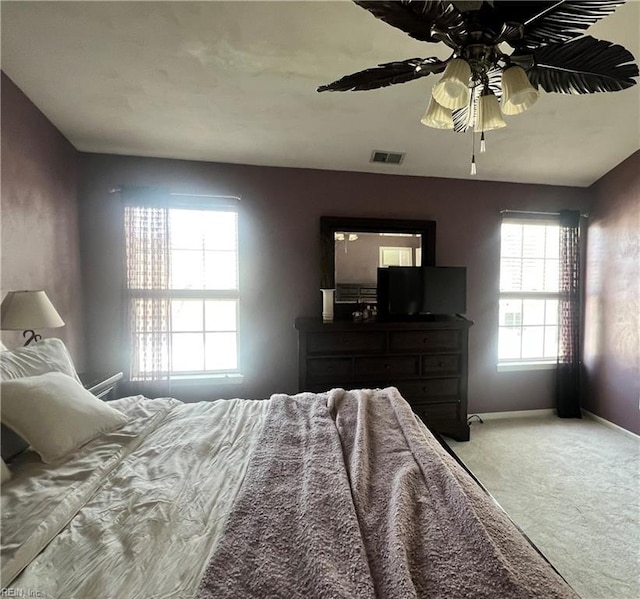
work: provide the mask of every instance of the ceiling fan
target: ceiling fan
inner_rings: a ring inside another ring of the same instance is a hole
[[[370,90],[411,81],[433,74],[444,73],[433,89],[431,102],[421,122],[427,126],[463,132],[470,130],[482,132],[481,151],[484,151],[484,132],[506,126],[503,115],[514,115],[525,111],[537,101],[540,87],[547,92],[578,94],[620,91],[635,85],[639,71],[632,54],[622,46],[581,34],[589,26],[614,12],[626,0],[486,1],[370,1],[352,0],[375,17],[421,41],[446,44],[452,51],[449,58],[442,60],[435,57],[410,59],[386,63],[343,77],[332,83],[318,87],[317,91],[353,91]],[[475,174],[475,153],[472,158],[472,174]],[[513,48],[509,55],[505,50],[505,44]]]

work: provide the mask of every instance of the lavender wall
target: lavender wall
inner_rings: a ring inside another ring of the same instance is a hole
[[[2,153],[1,212],[1,292],[3,297],[9,290],[44,289],[66,323],[64,328],[41,331],[44,336],[57,336],[65,341],[78,365],[82,367],[83,349],[82,311],[77,198],[77,167],[78,153],[73,147],[3,72],[1,86],[1,147]],[[21,333],[4,331],[1,338],[9,348],[23,344]]]
[[[587,287],[585,345],[585,364],[589,379],[586,409],[640,435],[640,154],[639,150],[590,188],[595,200],[590,220],[587,259]]]
[[[87,326],[94,341],[89,348],[90,364],[96,368],[115,367],[121,363],[116,344],[120,322],[118,307],[122,290],[118,274],[121,242],[117,195],[108,193],[111,188],[121,185],[169,186],[173,192],[239,195],[241,199],[240,257],[241,261],[241,352],[245,382],[241,385],[189,393],[173,388],[172,393],[182,398],[206,396],[261,398],[276,392],[297,391],[297,339],[293,324],[296,316],[321,315],[319,218],[323,215],[359,217],[433,219],[437,221],[437,259],[440,264],[468,266],[468,315],[476,322],[470,334],[470,411],[479,412],[547,408],[553,406],[553,371],[496,373],[498,302],[500,209],[555,211],[562,208],[588,210],[590,194],[584,189],[325,171],[232,165],[147,158],[86,154],[81,156],[81,185],[80,189]]]

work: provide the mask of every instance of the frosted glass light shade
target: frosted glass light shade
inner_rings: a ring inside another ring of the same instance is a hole
[[[476,120],[475,131],[479,132],[492,130],[505,127],[506,123],[501,115],[499,102],[495,95],[491,94],[487,94],[480,97],[478,104],[478,115]]]
[[[334,237],[335,241],[345,241],[345,240],[350,242],[358,240],[358,235],[354,233],[350,233],[346,234],[343,232],[335,232]]]
[[[532,106],[538,100],[539,92],[531,84],[524,69],[518,66],[511,66],[502,73],[502,89],[503,93],[501,103],[502,112],[506,115],[515,115],[523,112]]]
[[[64,326],[64,322],[43,290],[38,291],[16,291],[8,292],[1,304],[1,318],[0,329],[5,330],[12,330],[54,328]]]
[[[452,117],[452,111],[443,107],[433,98],[431,98],[429,105],[420,123],[433,128],[442,129],[453,129],[454,125]]]
[[[434,87],[432,93],[435,100],[442,106],[452,110],[461,108],[467,105],[470,97],[469,82],[471,71],[469,64],[464,59],[453,59],[447,66],[443,75],[439,81]]]

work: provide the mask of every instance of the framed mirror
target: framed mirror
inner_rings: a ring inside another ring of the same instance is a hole
[[[335,217],[321,217],[321,289],[336,289],[335,298],[336,308],[339,304],[376,303],[377,268],[391,265],[410,266],[435,266],[436,221]]]

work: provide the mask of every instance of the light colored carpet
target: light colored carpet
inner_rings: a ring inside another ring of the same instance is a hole
[[[465,443],[444,439],[512,518],[583,599],[640,599],[640,439],[625,434],[587,417],[582,420],[560,419],[552,415],[489,419],[482,424],[474,423],[471,428],[471,442]]]

